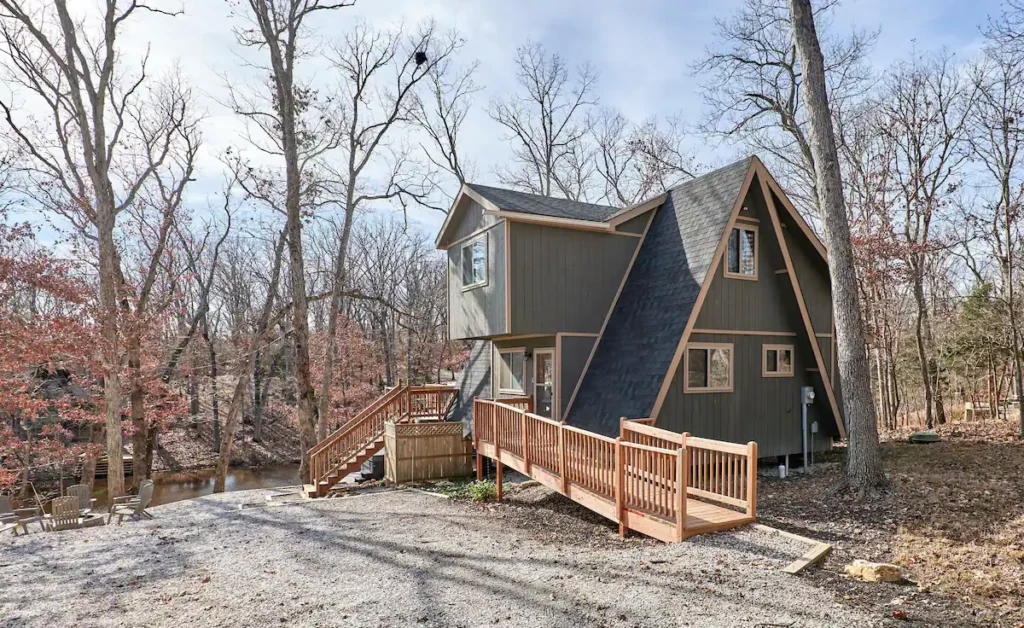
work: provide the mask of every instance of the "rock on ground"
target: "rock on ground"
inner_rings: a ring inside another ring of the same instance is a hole
[[[779,571],[806,548],[780,536],[749,529],[698,537],[682,544],[666,545],[635,537],[618,543],[613,525],[594,524],[595,533],[609,542],[591,546],[558,538],[557,530],[572,516],[524,504],[481,507],[415,491],[387,491],[338,499],[265,501],[274,491],[245,491],[175,503],[153,509],[156,520],[85,530],[0,538],[0,627],[108,626],[197,627],[214,626],[425,626],[448,627],[492,625],[529,627],[564,626],[856,626],[880,625],[883,615],[844,606],[810,581]],[[533,526],[514,525],[532,512],[536,521]],[[550,536],[536,533],[542,527],[551,528]]]

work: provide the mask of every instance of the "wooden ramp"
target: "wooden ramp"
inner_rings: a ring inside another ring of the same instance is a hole
[[[385,430],[388,423],[407,423],[426,417],[442,418],[447,415],[458,394],[458,388],[439,386],[400,386],[384,394],[352,419],[310,450],[310,483],[305,485],[305,491],[309,497],[320,497],[325,495],[346,476],[356,471],[383,447],[385,442]]]
[[[497,462],[499,498],[504,464],[619,524],[621,536],[631,529],[666,542],[678,542],[696,534],[721,531],[756,521],[756,442],[744,445],[691,437],[648,426],[646,420],[622,421],[620,437],[612,439],[532,414],[532,400],[526,398],[507,400],[474,399],[474,439],[476,447],[478,479],[482,471],[482,456]]]

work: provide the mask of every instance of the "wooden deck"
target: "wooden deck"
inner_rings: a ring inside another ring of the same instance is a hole
[[[666,542],[678,542],[697,534],[720,531],[756,522],[756,443],[744,445],[688,437],[623,419],[620,438],[611,439],[531,414],[530,400],[476,400],[474,404],[474,434],[479,478],[483,456],[498,462],[498,491],[501,498],[502,466],[507,466],[572,499],[591,510],[619,524],[621,536],[631,529]]]

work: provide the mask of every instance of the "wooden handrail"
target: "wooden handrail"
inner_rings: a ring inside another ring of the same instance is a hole
[[[636,421],[628,420],[623,417],[620,421],[621,438],[625,441],[651,445],[654,440],[654,446],[658,446],[662,445],[657,441],[663,441],[680,446],[684,445],[683,435],[681,434],[640,423]],[[647,439],[637,438],[633,435],[640,435],[648,437]],[[673,449],[676,447],[663,447]]]

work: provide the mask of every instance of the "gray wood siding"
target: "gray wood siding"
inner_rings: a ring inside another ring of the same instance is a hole
[[[597,337],[563,336],[561,340],[561,355],[557,358],[560,362],[556,365],[559,369],[559,395],[560,417],[564,417],[570,399],[578,383]]]
[[[818,253],[784,210],[780,215],[786,227],[784,233],[812,325],[816,333],[831,333],[832,318],[831,313],[831,303],[830,280],[827,266]]]
[[[645,212],[645,213],[620,224],[615,231],[638,234],[642,234],[646,226],[648,221],[651,217],[651,212]]]
[[[640,238],[612,235],[554,227],[513,222],[510,230],[511,300],[511,334],[570,332],[599,332]]]
[[[827,404],[816,373],[806,371],[815,364],[807,341],[789,336],[749,336],[714,334],[692,334],[690,342],[709,342],[732,343],[734,354],[734,393],[683,393],[683,367],[677,368],[670,390],[655,426],[677,432],[688,432],[695,436],[743,443],[756,440],[760,457],[800,453],[802,449],[800,394],[800,386],[815,385],[820,403]],[[761,372],[762,344],[794,344],[794,377],[764,378]],[[831,444],[822,431],[813,448],[820,451],[827,450]],[[817,412],[821,405],[811,406],[809,421],[820,419]],[[830,422],[822,421],[823,426]]]
[[[484,207],[466,195],[460,203],[461,207],[456,210],[460,212],[462,216],[455,216],[458,221],[454,228],[450,242],[456,242],[483,229],[496,224],[502,220],[494,216],[484,215]]]
[[[757,249],[758,281],[725,277],[726,259],[719,265],[695,324],[697,329],[795,332],[801,329],[798,309],[793,295],[789,277],[784,274],[775,274],[776,270],[785,268],[781,251],[772,229],[769,215],[757,186],[752,186],[747,201],[748,210],[740,215],[757,219]],[[751,225],[748,221],[740,225]]]
[[[449,337],[454,340],[461,339],[483,338],[506,333],[506,283],[505,224],[503,220],[485,231],[488,242],[488,281],[486,285],[466,291],[462,290],[461,260],[462,244],[453,245],[447,252],[448,264]]]
[[[478,397],[488,399],[491,395],[491,342],[480,340],[473,343],[470,354],[459,381],[459,397],[453,413],[453,419],[462,422],[464,426],[464,433],[468,435],[472,432],[472,420],[473,400]]]

